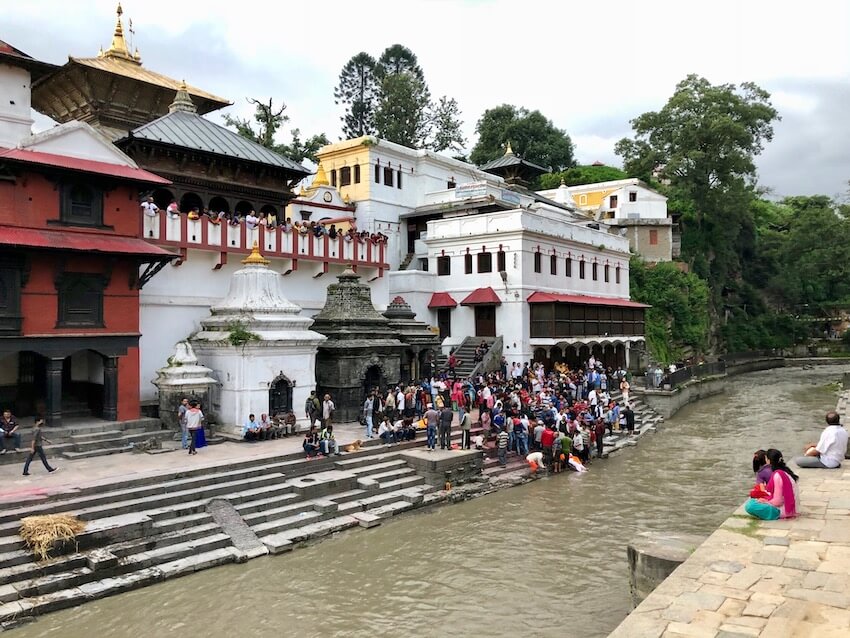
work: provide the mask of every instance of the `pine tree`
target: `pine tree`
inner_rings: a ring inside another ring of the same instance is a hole
[[[462,123],[460,119],[460,112],[456,99],[443,96],[432,106],[431,121],[431,127],[432,135],[427,147],[437,152],[446,151],[460,152],[465,145],[466,141],[461,131]]]
[[[421,100],[423,88],[416,77],[406,73],[386,75],[381,83],[381,97],[375,116],[376,128],[380,138],[412,148],[423,148],[429,133],[429,120],[428,103]]]
[[[345,113],[341,118],[343,135],[350,138],[373,134],[375,130],[375,110],[378,102],[379,84],[376,74],[376,60],[366,52],[360,52],[349,60],[343,68],[339,77],[339,83],[334,92],[335,103],[345,105]]]

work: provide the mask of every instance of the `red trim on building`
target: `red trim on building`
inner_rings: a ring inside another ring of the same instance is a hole
[[[468,295],[460,304],[464,306],[473,305],[501,305],[501,301],[492,287],[486,287],[484,288],[478,288]]]
[[[625,299],[589,296],[583,295],[574,295],[536,291],[529,296],[527,300],[528,303],[549,303],[556,302],[589,305],[599,305],[623,307],[638,308],[647,308],[652,306]]]
[[[353,213],[356,208],[352,205],[348,205],[342,206],[321,202],[299,199],[296,198],[287,203],[293,205],[301,205],[307,208],[312,208],[310,207],[333,210],[345,211]]]
[[[105,235],[98,233],[34,229],[8,226],[0,226],[0,245],[61,250],[115,254],[130,256],[162,258],[172,258],[174,254],[164,249],[137,238]]]
[[[110,176],[122,179],[145,183],[160,184],[172,184],[169,180],[139,168],[129,166],[110,163],[23,149],[14,148],[12,149],[0,149],[0,160],[20,161],[25,163]]]
[[[443,292],[434,292],[428,305],[428,309],[447,308],[455,308],[458,304],[449,293]]]

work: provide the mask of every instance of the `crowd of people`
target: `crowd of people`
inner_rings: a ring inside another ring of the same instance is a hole
[[[459,362],[452,352],[448,359],[446,369],[434,376],[410,384],[394,386],[384,391],[373,389],[363,402],[361,423],[365,426],[365,438],[380,437],[387,445],[415,437],[417,430],[425,430],[428,450],[434,450],[439,439],[441,449],[450,448],[451,427],[456,421],[461,431],[461,448],[482,447],[489,441],[494,442],[500,463],[506,464],[508,453],[524,456],[537,452],[541,453],[541,462],[536,464],[554,472],[587,467],[593,454],[602,457],[604,435],[619,431],[635,434],[635,415],[629,403],[629,374],[622,368],[605,367],[592,355],[584,366],[573,369],[561,362],[548,371],[543,363],[507,365],[503,357],[499,371],[467,379],[459,378],[455,373]],[[480,426],[482,440],[474,441],[470,431]],[[619,400],[613,399],[611,393],[615,387],[622,392]],[[478,347],[485,354],[486,348]]]
[[[335,223],[326,223],[322,221],[292,221],[289,217],[279,221],[276,211],[258,212],[253,210],[242,212],[217,211],[204,207],[195,206],[185,214],[189,220],[207,219],[211,224],[238,227],[244,224],[249,231],[261,226],[271,230],[279,229],[285,233],[293,233],[303,236],[312,236],[318,238],[326,236],[333,240],[341,238],[345,241],[371,242],[373,244],[387,243],[388,236],[379,232],[358,231],[354,222],[349,222],[349,226],[346,230],[338,229]],[[162,210],[155,203],[153,197],[148,197],[141,204],[142,213],[151,222],[157,219]],[[176,199],[173,199],[164,211],[168,219],[179,219],[182,213]]]

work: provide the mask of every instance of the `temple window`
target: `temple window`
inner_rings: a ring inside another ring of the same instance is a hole
[[[492,254],[489,252],[482,252],[477,255],[478,269],[478,273],[488,273],[492,272]]]
[[[402,189],[402,172],[400,169],[397,173],[397,178],[396,185],[398,189]]]
[[[500,272],[502,271],[506,271],[506,252],[500,249],[497,253],[497,268]]]
[[[604,267],[604,281],[605,283],[609,283],[610,279],[610,267],[607,263]]]
[[[359,163],[358,165],[353,166],[354,170],[353,172],[354,174],[354,183],[359,184],[361,181],[361,171]]]
[[[451,274],[451,261],[449,256],[441,256],[437,258],[437,272],[438,276],[446,276]]]
[[[331,186],[335,187],[338,185],[337,182],[337,171],[334,169],[330,171],[330,178]]]
[[[92,226],[103,226],[103,196],[102,192],[90,186],[76,183],[78,184],[67,184],[62,187],[60,214],[61,221],[68,224]]]
[[[592,280],[597,282],[598,278],[598,265],[595,261],[593,264],[592,262]]]
[[[534,273],[542,273],[542,255],[539,251],[534,253]]]
[[[346,186],[351,184],[351,167],[341,167],[339,174],[339,186]]]
[[[579,263],[579,278],[581,279],[585,279],[585,261],[582,259]]]
[[[58,310],[57,327],[104,327],[103,320],[103,293],[106,283],[104,277],[96,274],[80,273],[65,273],[57,280],[58,302]]]
[[[464,257],[465,274],[473,274],[473,259],[471,254],[467,253]]]
[[[557,256],[553,254],[553,255],[550,256],[550,274],[553,275],[557,275],[557,260],[558,262]]]
[[[571,257],[567,257],[565,261],[565,276],[570,277],[572,277],[572,261]]]
[[[374,179],[375,183],[381,183],[381,169],[380,165],[376,164],[374,170]]]
[[[392,188],[394,184],[394,170],[390,167],[384,167],[384,184]]]

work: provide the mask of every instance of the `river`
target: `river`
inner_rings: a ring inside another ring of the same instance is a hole
[[[657,433],[643,437],[638,446],[593,464],[589,473],[558,475],[461,504],[403,516],[370,531],[357,530],[291,553],[218,568],[48,615],[14,632],[17,638],[59,636],[63,638],[201,636],[205,638],[262,637],[480,636],[514,638],[525,636],[605,637],[630,610],[625,544],[640,531],[671,531],[708,535],[745,499],[751,483],[750,457],[756,448],[779,447],[789,458],[807,440],[816,439],[826,411],[836,405],[837,389],[827,385],[841,379],[842,365],[813,370],[789,369],[755,373],[732,379],[726,393],[684,408]]]

